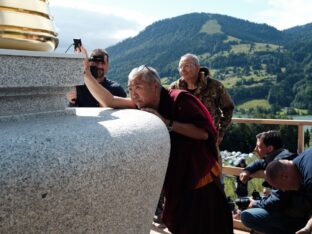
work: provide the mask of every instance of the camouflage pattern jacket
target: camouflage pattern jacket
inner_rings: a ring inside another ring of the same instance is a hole
[[[234,103],[225,88],[223,84],[219,81],[211,78],[209,72],[208,68],[201,68],[198,77],[198,82],[196,90],[192,90],[191,93],[201,100],[201,101],[206,107],[210,113],[214,121],[215,125],[219,132],[219,136],[223,137],[226,130],[231,122],[233,112],[234,108]],[[187,88],[187,83],[181,78],[171,84],[170,87],[172,89],[181,89],[190,91]]]

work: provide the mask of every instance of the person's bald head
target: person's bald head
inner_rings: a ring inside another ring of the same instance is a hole
[[[292,161],[288,160],[273,160],[266,168],[265,175],[266,173],[266,179],[269,183],[272,186],[283,191],[294,190],[298,190],[300,187],[301,180],[301,176],[297,168],[293,163]]]

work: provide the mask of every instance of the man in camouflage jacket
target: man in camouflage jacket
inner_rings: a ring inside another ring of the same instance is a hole
[[[179,64],[179,70],[181,77],[170,85],[170,89],[180,89],[187,90],[201,100],[201,101],[206,107],[210,113],[214,121],[216,127],[218,131],[218,144],[220,144],[227,128],[230,125],[234,108],[234,104],[231,98],[225,88],[223,84],[219,81],[211,78],[208,68],[200,68],[199,60],[197,56],[192,54],[186,54],[181,57]]]

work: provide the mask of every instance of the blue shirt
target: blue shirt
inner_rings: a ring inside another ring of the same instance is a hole
[[[302,182],[300,190],[306,194],[312,202],[312,147],[303,152],[296,158],[293,161],[294,165],[296,166],[299,171],[301,175]]]

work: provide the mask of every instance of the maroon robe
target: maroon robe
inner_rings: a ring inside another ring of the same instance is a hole
[[[168,91],[162,88],[158,112],[165,118],[183,123],[190,123],[208,132],[208,140],[199,140],[184,136],[174,132],[170,132],[171,144],[171,151],[164,185],[165,201],[165,205],[163,215],[163,221],[172,233],[188,233],[197,234],[201,233],[222,234],[233,233],[233,226],[231,213],[227,204],[224,192],[218,186],[214,181],[199,189],[194,189],[199,180],[208,174],[214,164],[217,160],[217,155],[216,140],[217,132],[215,128],[211,117],[205,106],[194,96],[186,91],[178,90],[172,90]]]

